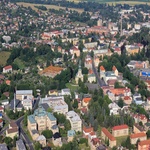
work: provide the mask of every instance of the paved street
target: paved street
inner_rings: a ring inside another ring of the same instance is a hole
[[[100,87],[105,86],[106,86],[105,82],[101,79],[100,78],[96,68],[93,60],[92,61],[92,68],[95,75],[98,83]]]

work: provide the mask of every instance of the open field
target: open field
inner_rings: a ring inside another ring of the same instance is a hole
[[[8,58],[9,58],[10,54],[10,52],[2,51],[0,53],[0,65],[5,66]]]
[[[110,4],[110,5],[113,4],[114,6],[115,4],[129,4],[129,5],[132,5],[132,6],[137,4],[146,4],[147,3],[148,5],[150,5],[150,2],[146,2],[146,1],[133,1],[133,0],[130,1],[114,1],[114,0],[91,0],[91,3],[92,1],[99,2],[99,3],[107,3],[107,4]],[[68,1],[75,2],[76,3],[84,1],[84,0],[68,0]],[[88,0],[89,2],[90,0]],[[85,1],[86,1],[86,0]]]
[[[145,2],[135,1],[116,1],[118,2],[113,1],[112,2],[108,2],[106,3],[111,5],[112,3],[113,5],[118,4],[128,4],[133,6],[139,4],[144,4],[148,3],[146,4],[150,5],[150,2]]]
[[[18,2],[17,5],[21,6],[21,5],[25,7],[29,7],[30,6],[33,10],[37,11],[39,9],[34,7],[35,6],[44,6],[48,9],[53,9],[57,10],[62,9],[66,9],[66,7],[64,7],[53,5],[48,5],[36,4],[30,3]],[[82,9],[70,8],[69,9],[69,10],[73,10],[74,12],[74,10],[79,12],[80,13],[81,13],[85,10]]]

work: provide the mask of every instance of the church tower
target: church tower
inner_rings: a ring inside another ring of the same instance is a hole
[[[83,81],[83,76],[81,66],[81,61],[79,61],[79,66],[78,71],[76,75],[75,80],[76,84],[78,84],[80,78],[81,81]]]

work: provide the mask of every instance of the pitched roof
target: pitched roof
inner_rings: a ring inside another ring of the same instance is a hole
[[[117,69],[114,65],[112,68],[113,71],[117,70]]]
[[[148,140],[141,141],[137,144],[141,146],[147,145],[150,145],[150,139]]]
[[[85,103],[89,103],[91,100],[91,98],[83,98],[83,100]]]
[[[105,128],[102,128],[102,132],[112,141],[115,141],[116,140],[114,136]]]
[[[130,138],[134,139],[132,138],[138,138],[147,136],[146,135],[146,133],[143,132],[139,133],[132,134],[131,133]]]
[[[9,129],[7,130],[8,134],[16,132],[18,132],[18,128],[11,128],[13,129]]]
[[[83,127],[83,131],[86,133],[89,133],[94,131],[93,128],[94,127]]]
[[[10,69],[12,69],[12,66],[10,65],[4,67],[5,70]]]
[[[101,71],[105,71],[105,68],[102,66],[100,66],[100,69]]]
[[[113,130],[120,130],[129,128],[125,123],[124,125],[121,125],[115,126],[111,129]]]

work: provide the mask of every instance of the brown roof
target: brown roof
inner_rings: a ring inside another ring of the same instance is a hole
[[[10,127],[15,128],[17,128],[18,127],[16,123],[13,121],[10,122]]]
[[[8,134],[16,132],[18,132],[18,128],[11,128],[13,129],[9,129],[7,130]]]
[[[40,72],[40,74],[47,73],[58,73],[64,69],[60,67],[50,66],[46,68]]]
[[[132,134],[131,133],[130,138],[134,139],[132,138],[138,138],[147,136],[146,135],[146,133],[143,132],[139,133]]]
[[[142,146],[146,145],[150,145],[150,138],[149,140],[145,140],[138,143],[138,145]]]
[[[105,128],[102,128],[102,132],[112,141],[115,141],[116,140],[114,136]]]

